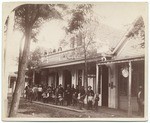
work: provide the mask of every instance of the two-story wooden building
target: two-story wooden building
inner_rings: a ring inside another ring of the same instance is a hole
[[[128,36],[131,31],[135,28],[135,24],[142,18],[138,18],[133,24],[130,29],[126,32],[113,51],[109,54],[97,54],[97,56],[92,58],[87,58],[88,68],[88,85],[92,86],[94,92],[99,94],[100,99],[99,102],[99,106],[104,106],[112,108],[117,108],[126,110],[130,108],[134,111],[137,111],[137,101],[136,99],[138,90],[138,86],[141,85],[145,88],[145,52],[145,47],[139,47],[142,39],[140,38],[129,38]],[[65,89],[67,84],[73,85],[85,86],[84,79],[84,67],[85,61],[84,57],[74,57],[74,55],[76,48],[73,48],[68,50],[55,53],[48,55],[42,57],[42,63],[39,67],[37,72],[35,74],[35,79],[34,84],[43,84],[50,85],[52,84],[56,86],[62,84]]]

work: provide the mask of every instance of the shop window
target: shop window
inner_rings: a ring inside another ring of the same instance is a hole
[[[145,87],[144,86],[144,64],[141,62],[134,62],[132,65],[132,87],[131,91],[132,93],[132,97],[136,97],[138,92],[139,86]]]
[[[138,92],[138,87],[140,86],[144,87],[144,63],[141,61],[137,62],[133,62],[132,65],[132,78],[131,93],[132,97],[136,97]],[[119,72],[118,75],[119,92],[119,95],[122,96],[127,96],[128,94],[128,84],[129,80],[128,79],[130,78],[126,77],[127,78],[123,77],[121,70],[121,69],[123,65],[123,63],[121,67],[121,65],[119,66],[118,67]]]
[[[122,96],[127,96],[128,94],[128,77],[125,78],[122,74],[121,68],[123,67],[121,66],[119,66],[119,71],[118,75],[119,73],[118,77],[119,91],[119,95]]]

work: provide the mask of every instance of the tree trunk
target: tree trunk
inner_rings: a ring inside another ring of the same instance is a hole
[[[13,94],[13,96],[11,104],[10,111],[8,117],[15,117],[17,113],[20,100],[22,90],[24,90],[25,79],[25,75],[27,66],[27,62],[30,48],[31,30],[31,25],[30,27],[28,23],[27,23],[25,31],[25,41],[23,53],[22,55],[22,59],[19,61],[18,74],[16,85],[15,90]]]
[[[24,36],[25,35],[23,35],[20,41],[19,52],[19,64],[21,62],[22,56],[22,47]]]
[[[84,73],[85,80],[84,78],[85,83],[86,93],[88,89],[88,85],[87,74],[87,63],[86,54],[85,56],[85,68],[84,66],[85,74]]]
[[[85,88],[86,93],[88,89],[87,73],[87,52],[86,47],[85,38],[83,38],[84,42],[84,63],[85,61],[84,68],[84,78]]]

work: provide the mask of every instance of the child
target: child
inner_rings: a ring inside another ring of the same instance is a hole
[[[94,101],[95,101],[94,106],[95,110],[98,111],[98,104],[99,98],[99,94],[96,94]]]
[[[72,102],[73,106],[76,105],[77,105],[77,92],[74,92],[72,96]]]
[[[62,104],[63,106],[63,98],[61,94],[58,95],[58,100],[61,106]]]
[[[56,97],[54,92],[53,90],[51,96],[53,104],[55,103],[55,101]]]
[[[88,97],[88,109],[92,109],[92,107],[93,97],[91,93],[90,93]]]

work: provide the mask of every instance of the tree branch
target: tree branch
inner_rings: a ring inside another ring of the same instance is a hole
[[[33,19],[32,24],[33,25],[37,19],[38,19],[40,14],[39,13],[39,5],[37,5],[37,10],[35,18]]]

